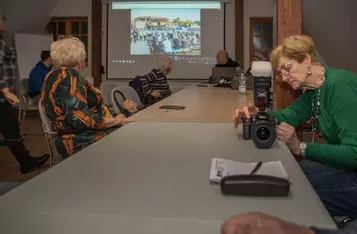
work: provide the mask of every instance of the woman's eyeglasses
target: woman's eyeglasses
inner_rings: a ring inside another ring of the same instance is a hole
[[[276,78],[279,80],[284,80],[284,78],[288,78],[290,75],[290,70],[292,65],[294,61],[295,60],[291,60],[291,61],[285,64],[282,64],[280,70],[281,71],[276,71]]]
[[[0,20],[4,22],[5,23],[7,19],[5,16],[1,15],[0,16]]]

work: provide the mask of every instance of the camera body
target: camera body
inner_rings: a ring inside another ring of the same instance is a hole
[[[252,140],[257,148],[263,149],[270,148],[276,140],[276,128],[277,122],[275,118],[267,113],[266,110],[270,105],[271,99],[270,91],[272,84],[271,80],[272,74],[271,64],[268,62],[258,61],[253,62],[251,72],[254,78],[253,83],[254,100],[254,104],[258,109],[258,113],[254,116],[248,119],[242,116],[243,128],[243,139],[248,140]]]

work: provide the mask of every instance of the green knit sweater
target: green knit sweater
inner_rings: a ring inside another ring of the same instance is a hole
[[[357,169],[357,75],[353,73],[343,70],[330,68],[326,68],[325,77],[325,81],[320,88],[320,107],[318,119],[318,127],[327,144],[307,143],[305,158],[309,160],[313,160],[332,167],[346,169]],[[302,95],[290,106],[285,109],[269,112],[280,122],[285,122],[295,127],[299,126],[303,123],[310,119],[313,96],[317,94],[318,89],[313,92],[306,92]]]

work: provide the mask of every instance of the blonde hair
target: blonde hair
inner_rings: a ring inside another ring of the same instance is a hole
[[[169,68],[171,69],[172,67],[173,62],[171,58],[167,55],[162,55],[160,56],[159,56],[157,61],[158,63],[158,68],[160,71],[164,71]]]
[[[270,57],[270,61],[275,72],[278,68],[279,61],[282,56],[284,56],[290,59],[297,61],[298,63],[302,63],[306,57],[307,54],[309,54],[311,58],[311,63],[318,63],[315,44],[312,38],[306,35],[294,35],[296,36],[291,36],[285,39],[282,44],[275,48],[271,53]]]
[[[87,54],[86,56],[85,45],[77,38],[66,38],[56,41],[51,44],[51,50],[50,54],[54,67],[58,68],[59,67],[73,67],[80,63],[81,62],[85,61]]]

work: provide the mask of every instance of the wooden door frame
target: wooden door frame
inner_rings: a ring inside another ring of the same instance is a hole
[[[250,17],[250,23],[249,40],[249,44],[250,50],[249,48],[250,53],[249,55],[250,61],[248,62],[252,62],[253,60],[253,38],[254,36],[252,32],[253,32],[253,22],[256,21],[260,21],[262,23],[272,23],[273,25],[273,17]],[[273,40],[274,31],[272,33],[272,38]],[[264,35],[263,33],[263,37],[264,39]]]
[[[303,8],[302,4],[303,4],[302,0],[276,0],[277,34],[277,43],[278,45],[282,43],[284,39],[292,35],[297,35],[302,34],[303,30],[303,19],[302,14]],[[285,83],[279,82],[274,82],[274,109],[284,109],[295,101],[297,97],[301,95],[301,91],[297,91],[293,90],[290,86]]]
[[[238,63],[243,67],[244,63],[244,43],[243,45],[244,37],[244,13],[243,15],[244,0],[235,0],[235,58]]]

